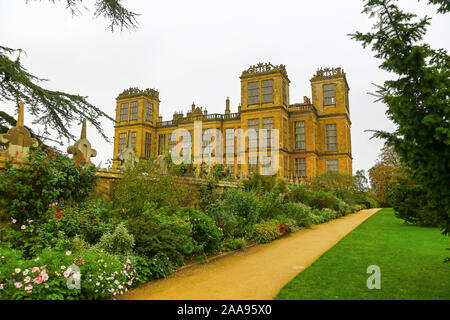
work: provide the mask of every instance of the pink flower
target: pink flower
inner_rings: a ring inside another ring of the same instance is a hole
[[[40,275],[39,277],[36,278],[32,281],[36,284],[41,284],[42,283],[42,279]]]
[[[15,282],[14,285],[17,289],[18,288],[22,287],[22,283],[19,282]]]
[[[21,227],[22,230],[26,229],[26,227],[27,226],[23,225]]]
[[[34,273],[40,270],[39,267],[33,267],[32,269],[32,273]]]
[[[29,285],[23,289],[27,290],[25,291],[29,291],[33,289],[33,287],[31,284]]]
[[[14,225],[17,221],[16,219],[12,218],[12,220],[11,220]]]
[[[27,283],[31,281],[31,278],[28,276],[24,279],[24,283]]]

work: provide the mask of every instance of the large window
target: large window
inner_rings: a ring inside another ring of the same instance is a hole
[[[177,135],[174,133],[170,133],[169,136],[168,147],[168,151],[171,153],[176,153],[176,149],[175,149],[177,142]]]
[[[295,161],[295,177],[300,178],[306,178],[306,159],[304,158],[296,158]]]
[[[118,152],[119,154],[125,149],[126,143],[127,134],[125,133],[120,133],[119,136],[119,147]]]
[[[182,147],[181,154],[182,152],[181,156],[188,155],[189,159],[191,157],[192,143],[192,130],[188,131],[189,130],[184,130],[182,134]]]
[[[248,85],[248,104],[255,104],[259,103],[259,82],[250,82]]]
[[[212,156],[213,147],[213,143],[212,138],[214,133],[214,129],[212,128],[208,128],[210,129],[203,129],[202,134],[202,155],[203,159],[209,159],[210,156]]]
[[[326,140],[327,152],[337,152],[337,139],[336,128],[336,124],[328,124],[330,125],[326,125]]]
[[[148,133],[148,131],[145,135],[145,156],[146,158],[150,158],[151,154],[151,133]]]
[[[324,105],[334,105],[335,103],[335,85],[333,84],[326,84],[323,86],[324,98]]]
[[[165,134],[161,134],[160,136],[159,134],[158,149],[158,154],[160,155],[164,155],[166,151],[165,146],[166,136]]]
[[[242,161],[241,162],[241,157],[245,157],[245,152],[244,145],[242,145],[241,141],[242,137],[241,132],[242,132],[241,128],[238,128],[237,131],[237,157],[238,155],[237,163],[239,164],[238,169],[239,171],[240,169],[240,165]]]
[[[131,141],[130,141],[131,143],[131,147],[134,147],[132,146],[136,147],[136,132],[131,132],[130,137]]]
[[[273,156],[264,156],[262,159],[262,166],[261,173],[264,175],[272,175],[273,173]]]
[[[338,169],[338,160],[327,160],[327,170],[332,171],[336,171],[337,173]]]
[[[273,80],[266,80],[262,81],[262,103],[274,102],[273,101]]]
[[[233,128],[229,128],[225,130],[225,150],[226,164],[230,164],[234,163],[234,153],[235,155],[234,146],[234,136],[235,138],[234,130]]]
[[[130,107],[130,120],[137,120],[138,116],[138,103],[137,101],[135,102],[131,102]]]
[[[263,132],[263,138],[264,144],[263,146],[268,148],[272,148],[274,144],[273,137],[273,117],[269,118],[263,118],[263,129],[265,129]]]
[[[306,149],[305,136],[305,121],[296,121],[294,124],[294,129],[295,145],[295,149]]]
[[[120,117],[120,121],[128,121],[128,103],[123,103],[121,104]]]
[[[249,119],[248,122],[248,132],[249,142],[248,146],[250,151],[253,151],[258,150],[258,144],[259,124],[259,119]]]
[[[289,148],[288,143],[289,143],[288,138],[288,123],[287,119],[283,118],[283,125],[284,135],[283,133],[284,137],[284,148],[288,149]]]
[[[149,102],[147,102],[146,111],[146,121],[152,121],[153,119],[153,104]]]

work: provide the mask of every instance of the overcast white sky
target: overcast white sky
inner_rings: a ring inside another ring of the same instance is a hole
[[[353,171],[370,168],[374,163],[383,144],[380,140],[370,140],[371,134],[363,130],[372,129],[394,130],[394,126],[385,116],[386,106],[374,102],[374,97],[366,94],[375,90],[372,83],[382,84],[390,75],[378,69],[379,62],[369,49],[365,49],[346,35],[357,30],[366,32],[374,22],[361,13],[364,2],[360,0],[273,1],[257,0],[199,1],[195,0],[161,1],[128,0],[123,3],[127,8],[140,14],[138,30],[110,33],[104,19],[92,19],[92,1],[84,1],[90,11],[79,17],[72,17],[63,2],[54,4],[48,1],[0,0],[0,45],[24,49],[28,55],[22,57],[22,63],[32,74],[51,80],[43,86],[89,97],[89,101],[114,117],[115,99],[120,92],[129,87],[155,88],[159,90],[161,99],[160,112],[164,120],[170,120],[175,111],[188,111],[193,101],[199,106],[207,107],[209,113],[224,113],[226,96],[230,96],[232,112],[236,112],[240,99],[240,75],[243,70],[259,62],[270,62],[274,64],[285,64],[290,80],[290,103],[303,102],[303,96],[311,97],[310,79],[318,67],[341,67],[345,70],[350,88],[350,107],[352,127]],[[448,15],[437,15],[435,6],[427,6],[425,1],[401,0],[401,6],[421,16],[427,14],[433,18],[425,40],[433,46],[449,50],[450,44]],[[104,163],[113,156],[113,143],[107,144],[94,129],[88,125],[88,138],[97,152],[97,157],[92,159],[95,164]],[[114,129],[112,122],[104,120],[103,125],[106,134],[113,140]],[[16,113],[14,104],[2,101],[0,107],[11,113]],[[71,131],[79,136],[81,125],[74,123]],[[29,126],[32,120],[26,111],[25,122]]]

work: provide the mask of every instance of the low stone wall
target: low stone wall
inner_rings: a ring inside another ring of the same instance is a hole
[[[98,178],[97,181],[96,187],[94,191],[95,194],[104,198],[109,201],[112,197],[114,192],[115,187],[121,178],[120,170],[114,169],[98,169],[96,174]],[[174,182],[193,186],[199,186],[203,184],[207,184],[207,180],[198,178],[190,177],[178,176],[174,176]],[[238,188],[242,187],[242,183],[238,181],[220,181],[217,187],[216,192],[221,193],[228,188]],[[150,179],[148,183],[151,183]]]

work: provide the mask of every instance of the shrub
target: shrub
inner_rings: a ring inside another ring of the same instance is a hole
[[[283,209],[285,215],[295,220],[297,226],[300,227],[309,228],[311,225],[311,221],[309,216],[310,208],[304,204],[288,202],[288,203],[284,204]]]
[[[273,220],[264,221],[260,223],[253,225],[251,235],[250,233],[250,238],[258,243],[267,243],[279,238],[282,236],[279,226],[279,221],[272,219]]]
[[[104,234],[97,245],[98,248],[104,250],[109,253],[119,255],[124,255],[131,254],[134,244],[134,236],[128,233],[128,231],[123,223],[121,223],[115,228],[114,232]]]
[[[321,191],[317,191],[313,193],[311,200],[311,206],[317,209],[321,209],[328,208],[335,210],[339,210],[339,205],[341,201],[332,193],[328,192]]]
[[[283,195],[274,191],[265,193],[264,197],[263,197],[259,212],[259,219],[267,220],[272,219],[279,215],[283,213]]]
[[[242,238],[226,238],[222,243],[222,248],[227,251],[230,251],[244,248],[246,245],[246,243],[244,239]]]
[[[238,232],[239,221],[235,215],[229,214],[225,212],[223,206],[219,205],[212,206],[208,206],[207,211],[208,215],[213,219],[218,227],[221,228],[224,234],[224,237],[229,238],[233,238]]]
[[[139,162],[134,168],[129,168],[123,172],[123,176],[115,187],[113,202],[114,207],[123,212],[129,217],[134,217],[142,214],[145,203],[153,203],[157,209],[164,207],[179,207],[192,205],[196,201],[195,190],[184,184],[176,183],[175,178],[169,175],[164,175],[160,174],[156,165],[149,161]]]
[[[212,252],[219,248],[223,233],[219,227],[218,228],[213,219],[202,212],[198,210],[191,208],[183,208],[183,213],[187,215],[189,220],[192,225],[192,236],[195,241],[203,247],[205,253]]]
[[[322,215],[320,211],[321,210],[315,209],[309,213],[309,216],[313,224],[320,224],[325,222],[325,218]]]
[[[69,201],[79,202],[85,199],[91,192],[95,184],[95,166],[84,167],[82,162],[77,163],[66,156],[50,148],[44,150],[38,149],[31,149],[28,158],[28,162],[20,164],[18,167],[13,167],[9,162],[1,177],[0,182],[0,205],[7,209],[9,215],[19,221],[20,223],[28,219],[37,219],[48,209],[50,205],[58,201],[71,202]]]
[[[311,203],[312,195],[313,197],[313,192],[305,185],[298,185],[294,186],[291,186],[287,197],[289,202],[294,202],[301,203],[309,205]]]
[[[325,221],[329,221],[335,219],[339,217],[339,214],[334,210],[329,208],[325,208],[320,211],[320,212],[323,217],[324,217]]]
[[[135,244],[134,249],[135,253],[150,259],[154,257],[158,254],[165,254],[175,266],[181,265],[184,260],[185,255],[191,254],[194,251],[192,239],[187,241],[189,237],[182,233],[178,233],[174,230],[171,229],[169,225],[160,224],[155,217],[147,216],[133,217],[127,221],[127,228],[134,237],[135,239]]]
[[[275,219],[280,222],[286,224],[292,232],[297,231],[299,228],[296,221],[292,218],[291,218],[286,215],[278,215]]]
[[[234,190],[230,190],[224,194],[224,202],[223,207],[225,211],[233,215],[241,217],[243,221],[244,225],[250,224],[251,225],[257,222],[259,217],[259,203],[255,193],[252,191]]]

